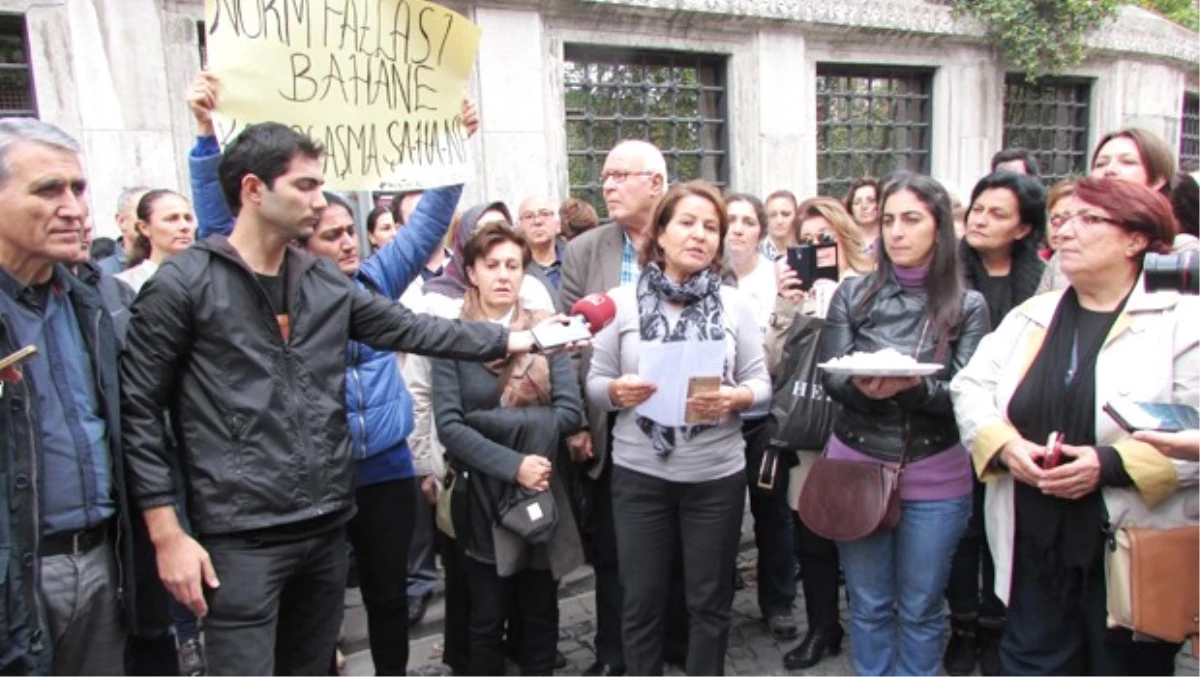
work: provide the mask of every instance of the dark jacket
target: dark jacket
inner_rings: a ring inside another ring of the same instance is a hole
[[[899,460],[907,429],[912,439],[908,460],[916,460],[945,450],[960,442],[950,394],[950,381],[967,363],[990,326],[986,304],[979,292],[965,291],[963,298],[963,314],[957,331],[950,339],[947,352],[941,362],[946,367],[932,376],[923,377],[920,385],[886,400],[873,400],[857,389],[848,375],[823,372],[823,384],[830,397],[842,405],[834,423],[834,434],[843,442],[862,453],[884,460]],[[838,287],[831,302],[820,344],[821,363],[855,352],[871,352],[892,348],[923,363],[933,363],[940,336],[932,328],[925,332],[927,313],[925,293],[904,292],[894,279],[885,283],[865,313],[856,313],[859,300],[878,272],[861,277],[845,279]]]
[[[504,409],[498,406],[499,377],[480,364],[439,359],[433,362],[433,404],[438,433],[453,467],[470,486],[467,500],[472,504],[454,526],[459,545],[473,559],[496,564],[500,576],[510,575],[528,563],[545,563],[559,579],[582,562],[582,552],[575,523],[557,459],[558,448],[564,437],[578,431],[582,421],[582,404],[571,358],[565,354],[550,357],[551,405]],[[538,453],[552,460],[551,486],[560,516],[552,541],[535,553],[522,552],[510,542],[500,543],[495,530],[497,501],[516,483],[515,477],[525,454]]]
[[[5,481],[0,490],[0,616],[0,674],[50,674],[52,670],[52,634],[40,600],[39,561],[40,493],[47,490],[43,482],[40,424],[34,402],[37,395],[30,381],[5,385],[0,400],[0,465]],[[121,446],[117,362],[118,349],[110,316],[98,293],[59,265],[55,274],[70,287],[70,296],[89,355],[107,428],[118,521],[118,562],[132,562],[129,511],[125,479],[125,465]],[[118,596],[127,627],[136,627],[134,586],[131,566],[119,566],[121,578]],[[0,354],[7,355],[18,348],[8,317],[0,312]]]
[[[186,494],[194,532],[203,535],[225,534],[284,525],[347,511],[353,508],[354,472],[345,406],[346,343],[352,339],[383,349],[468,359],[494,359],[505,355],[508,331],[494,324],[461,322],[416,315],[390,299],[361,290],[330,262],[293,247],[287,250],[285,287],[289,302],[290,339],[285,342],[269,300],[253,273],[223,236],[212,236],[168,261],[143,287],[135,303],[121,365],[123,434],[129,460],[131,491],[140,510],[174,502],[176,484],[187,478]],[[183,479],[172,474],[163,446],[162,409],[168,408],[176,429]]]
[[[112,320],[118,351],[122,348],[130,317],[129,309],[136,295],[131,287],[104,270],[98,262],[86,261],[79,264],[75,274],[78,279],[96,289],[100,295],[102,304],[107,310]]]

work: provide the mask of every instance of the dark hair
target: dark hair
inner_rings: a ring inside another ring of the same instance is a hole
[[[417,194],[418,195],[423,194],[424,190],[411,190],[395,194],[391,202],[389,207],[392,213],[394,221],[398,225],[405,225],[405,220],[401,212],[401,206],[405,198],[411,195]]]
[[[975,203],[984,191],[996,189],[1004,189],[1010,191],[1017,201],[1020,223],[1029,225],[1031,229],[1028,236],[1012,243],[1011,255],[1015,258],[1027,247],[1036,248],[1046,231],[1046,190],[1038,178],[1003,170],[999,170],[987,175],[978,182],[972,191],[967,210],[968,216]]]
[[[682,199],[689,196],[695,196],[708,200],[717,209],[719,225],[718,247],[710,268],[719,275],[723,272],[724,248],[724,241],[728,228],[728,219],[725,205],[717,188],[708,182],[699,179],[676,184],[669,189],[656,207],[647,239],[639,255],[639,263],[644,269],[651,263],[663,264],[664,253],[657,241],[674,215],[675,208]]]
[[[749,204],[752,208],[759,223],[760,228],[759,239],[760,241],[767,236],[767,222],[766,211],[763,203],[756,196],[746,193],[734,193],[725,197],[726,210],[728,210],[728,206],[735,202],[743,202]]]
[[[798,205],[798,201],[795,195],[791,191],[784,189],[774,191],[768,196],[764,202],[764,205],[775,199],[786,199],[790,201],[795,209]]]
[[[1194,236],[1200,236],[1200,225],[1198,221],[1200,217],[1200,186],[1192,175],[1185,173],[1179,173],[1176,178],[1175,185],[1171,192],[1170,201],[1180,232]]]
[[[172,195],[183,197],[175,191],[168,189],[151,189],[142,194],[135,207],[135,217],[138,222],[149,223],[154,211],[154,205],[163,198]],[[134,250],[127,267],[132,268],[149,258],[151,253],[151,244],[148,237],[135,228],[137,233],[134,243]]]
[[[467,241],[463,247],[463,268],[464,272],[472,268],[477,259],[487,255],[495,246],[507,242],[517,245],[522,251],[522,267],[527,268],[532,260],[532,252],[525,235],[506,224],[493,222],[477,229]],[[470,284],[470,279],[468,275],[465,280]]]
[[[299,155],[309,159],[319,159],[324,152],[323,146],[309,137],[279,123],[267,122],[248,126],[226,147],[219,164],[218,173],[222,191],[233,214],[237,216],[242,205],[241,199],[242,181],[248,175],[255,175],[273,191],[275,181],[287,171],[293,159]]]
[[[116,250],[116,243],[114,239],[107,237],[99,237],[92,240],[89,255],[92,260],[99,260],[114,255]]]
[[[906,171],[898,171],[890,174],[879,203],[881,215],[888,200],[899,192],[907,190],[923,203],[933,217],[935,224],[935,238],[932,256],[924,283],[927,299],[927,313],[940,346],[946,346],[957,332],[962,316],[963,298],[965,291],[949,194],[940,183],[928,176]],[[878,292],[894,278],[894,266],[887,251],[885,240],[877,248],[878,256],[877,269],[854,310],[855,316],[864,317]]]
[[[368,213],[366,220],[366,226],[368,233],[374,234],[379,217],[391,213],[390,207],[377,206]]]
[[[991,169],[995,173],[999,164],[1015,161],[1021,161],[1025,168],[1026,175],[1033,177],[1040,177],[1040,171],[1039,163],[1033,153],[1026,149],[1022,148],[1007,148],[1001,150],[993,155],[991,162]]]
[[[1128,233],[1141,233],[1147,238],[1148,244],[1142,255],[1146,252],[1165,253],[1171,250],[1176,232],[1175,218],[1169,202],[1161,193],[1141,184],[1115,179],[1098,179],[1089,177],[1079,180],[1076,184],[1074,196],[1078,200],[1106,211],[1117,221],[1117,226]]]
[[[880,196],[880,184],[875,178],[867,176],[854,179],[849,186],[844,201],[845,211],[853,217],[853,199],[858,190],[864,187],[870,187],[875,190],[877,201],[881,203]]]
[[[1146,129],[1135,127],[1130,127],[1105,134],[1096,145],[1088,169],[1095,166],[1097,157],[1105,145],[1110,141],[1117,138],[1128,138],[1134,143],[1147,176],[1148,184],[1162,181],[1162,186],[1159,190],[1164,196],[1169,194],[1171,181],[1175,173],[1175,161],[1173,151],[1160,136]]]
[[[589,203],[578,198],[567,198],[559,208],[559,215],[564,238],[569,240],[597,226],[599,221],[595,208]]]

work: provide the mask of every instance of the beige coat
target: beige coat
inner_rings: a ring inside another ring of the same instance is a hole
[[[1135,486],[1126,488],[1103,487],[1103,498],[1113,526],[1169,527],[1197,523],[1200,512],[1196,490],[1198,464],[1168,459],[1149,445],[1131,439],[1101,408],[1110,399],[1197,404],[1200,358],[1196,321],[1200,314],[1200,299],[1171,293],[1146,294],[1140,281],[1114,325],[1096,361],[1096,437],[1099,445],[1114,446]],[[1043,343],[1062,291],[1036,296],[1012,311],[992,334],[984,338],[969,364],[952,380],[951,389],[962,440],[971,453],[976,473],[986,484],[985,523],[995,565],[995,594],[1007,604],[1011,590],[1015,527],[1014,479],[992,462],[1003,446],[1020,435],[1005,417],[1009,401]]]

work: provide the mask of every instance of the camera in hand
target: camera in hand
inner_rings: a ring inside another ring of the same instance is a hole
[[[839,264],[836,240],[829,233],[823,233],[821,236],[807,243],[789,247],[787,253],[787,265],[795,271],[801,283],[801,290],[810,291],[814,282],[819,279],[838,280],[838,270]]]
[[[1200,293],[1198,286],[1200,279],[1200,253],[1194,250],[1165,254],[1146,253],[1144,261],[1145,288],[1146,292],[1175,291],[1183,294],[1194,295]]]

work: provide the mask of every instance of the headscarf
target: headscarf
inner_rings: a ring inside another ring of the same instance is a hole
[[[424,294],[439,294],[454,299],[463,299],[468,287],[463,266],[463,249],[474,233],[483,214],[490,210],[495,210],[503,214],[510,224],[512,223],[511,214],[503,202],[476,204],[464,213],[454,237],[450,259],[442,274],[428,281],[423,288]]]

